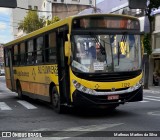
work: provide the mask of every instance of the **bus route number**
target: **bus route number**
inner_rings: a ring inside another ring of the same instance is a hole
[[[122,86],[123,88],[130,87],[130,83],[122,83]]]

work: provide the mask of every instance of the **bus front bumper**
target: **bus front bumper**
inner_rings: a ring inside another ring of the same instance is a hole
[[[129,93],[119,94],[119,99],[112,100],[108,100],[108,95],[91,95],[84,93],[81,92],[77,90],[76,89],[72,96],[73,100],[73,105],[76,106],[94,107],[103,106],[117,105],[118,106],[119,104],[123,104],[127,102],[131,102],[142,101],[143,99],[143,88],[141,85],[141,87],[133,92]]]

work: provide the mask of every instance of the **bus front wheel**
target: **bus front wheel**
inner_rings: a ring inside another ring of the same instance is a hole
[[[55,112],[59,113],[63,113],[64,111],[63,107],[60,102],[60,96],[57,91],[55,86],[54,88],[53,86],[51,96],[51,102],[52,106],[55,111]]]

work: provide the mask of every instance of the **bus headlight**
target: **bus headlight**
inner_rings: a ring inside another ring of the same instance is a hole
[[[141,78],[141,80],[133,86],[128,89],[129,93],[130,92],[134,91],[141,87],[143,82]]]
[[[75,80],[72,80],[73,83],[76,89],[84,93],[90,94],[94,94],[94,90],[88,88],[82,85]]]

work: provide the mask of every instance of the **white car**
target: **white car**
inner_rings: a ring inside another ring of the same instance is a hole
[[[4,69],[0,69],[0,75],[5,75],[5,73]]]

